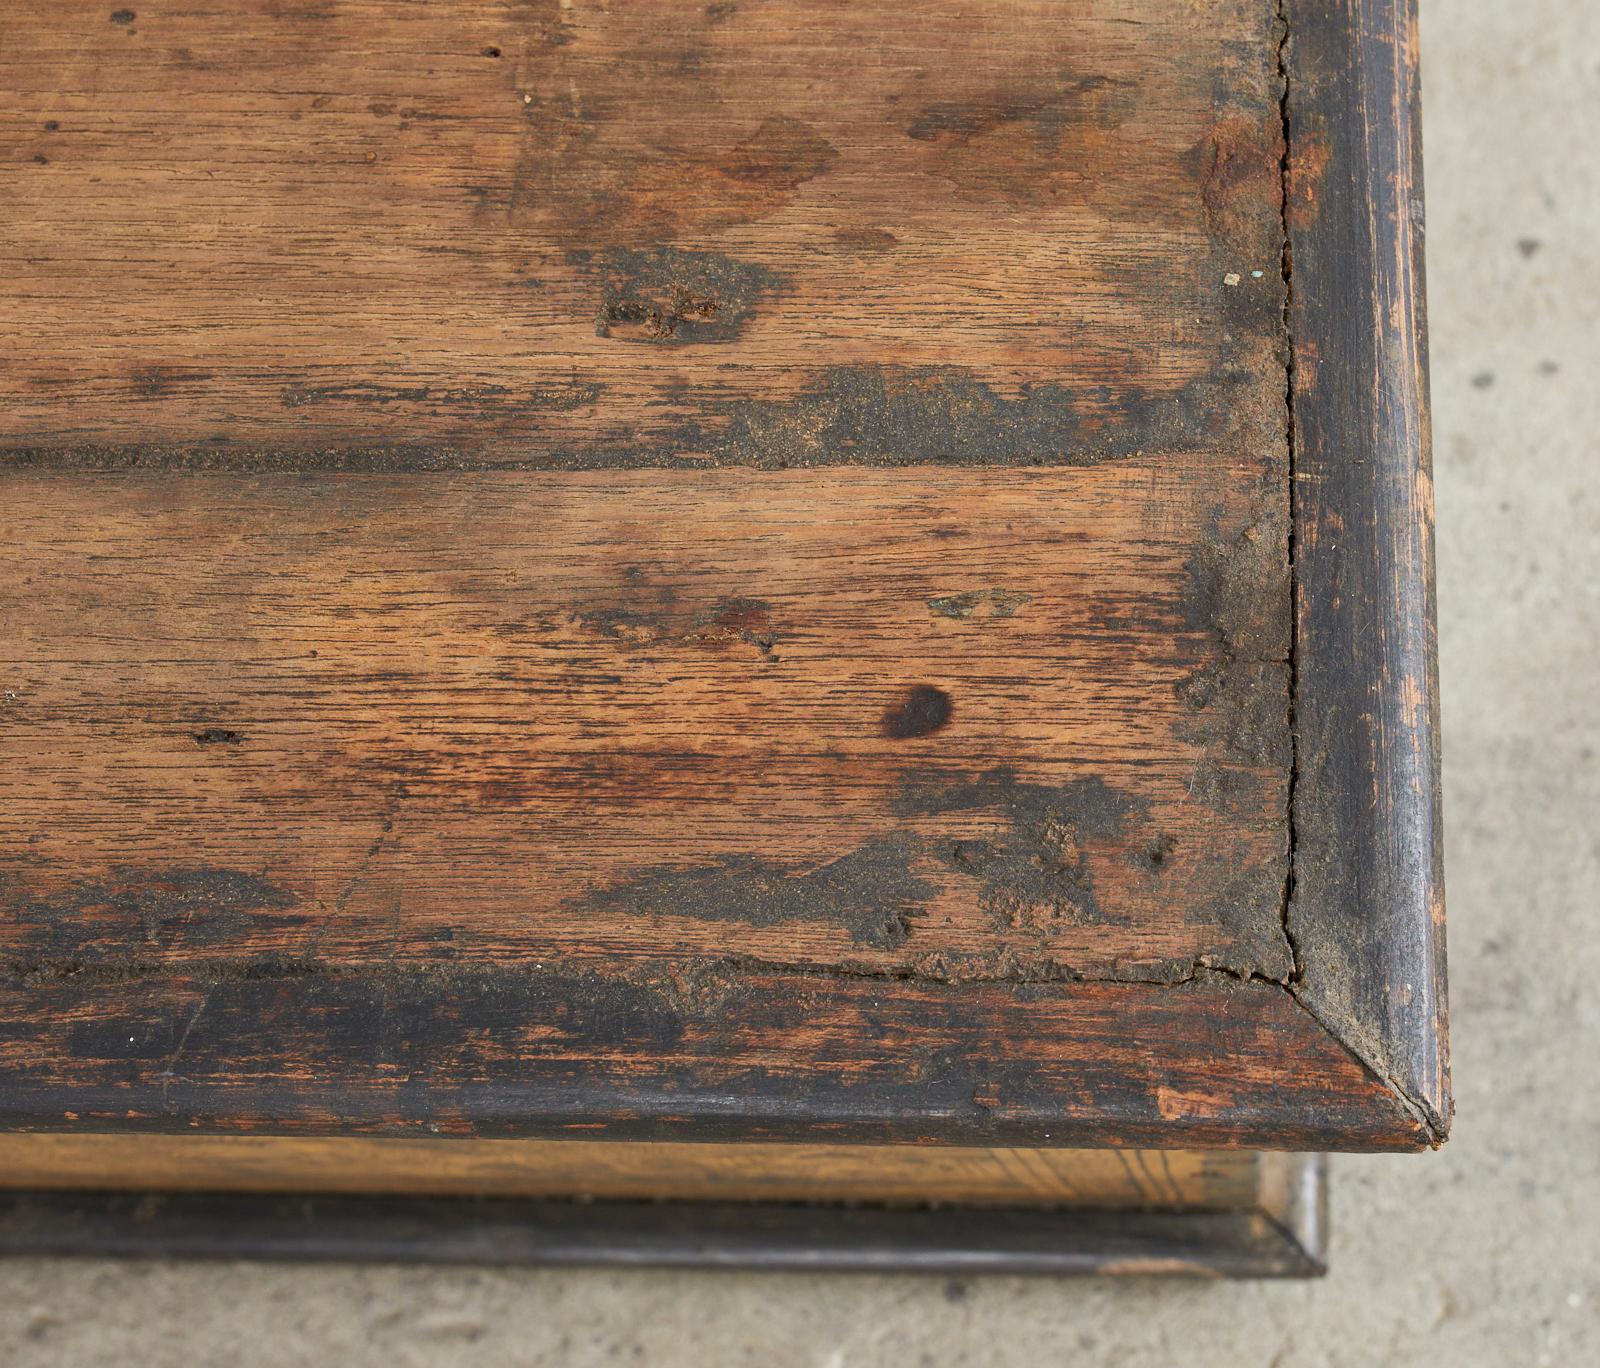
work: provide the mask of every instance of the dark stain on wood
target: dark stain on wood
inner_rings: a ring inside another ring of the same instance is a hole
[[[702,867],[645,871],[616,887],[602,890],[583,900],[583,909],[590,914],[671,917],[737,922],[763,927],[795,922],[814,922],[842,927],[856,944],[885,949],[900,947],[911,937],[913,920],[936,890],[915,871],[922,851],[917,840],[893,834],[816,868],[798,870],[751,856],[732,856]]]
[[[1088,168],[1115,155],[1116,130],[1139,106],[1139,82],[1100,74],[1065,74],[1042,80],[1017,82],[958,101],[941,101],[925,106],[906,127],[907,137],[925,146],[928,172],[947,181],[960,197],[1020,207],[1060,202],[1099,200],[1098,179]]]
[[[1281,123],[1264,123],[1248,109],[1235,107],[1221,110],[1206,138],[1192,150],[1191,157],[1201,181],[1201,194],[1208,229],[1222,243],[1240,246],[1259,241],[1262,216],[1275,211],[1275,202],[1281,200],[1284,145]],[[1274,276],[1281,279],[1281,271],[1274,269]]]
[[[891,231],[876,227],[842,227],[833,232],[833,241],[843,248],[863,252],[889,252],[899,246],[899,240]]]
[[[1062,78],[1054,89],[1022,99],[1011,89],[998,90],[973,100],[935,103],[923,109],[906,128],[907,136],[919,141],[965,145],[982,136],[1016,124],[1027,124],[1033,137],[1045,141],[1045,152],[1058,153],[1061,137],[1083,124],[1114,125],[1134,108],[1134,83],[1099,75]]]
[[[253,874],[226,868],[172,868],[155,870],[121,869],[105,880],[80,882],[51,899],[3,897],[7,918],[19,932],[20,958],[31,961],[124,962],[182,947],[225,947],[253,936],[303,927],[311,914],[290,891]]]
[[[1031,601],[1032,596],[1026,592],[997,588],[936,596],[928,600],[929,609],[937,615],[960,621],[976,619],[1006,619],[1012,617]]]
[[[610,641],[640,647],[676,643],[718,648],[739,644],[755,647],[761,654],[770,656],[779,638],[771,604],[756,598],[733,596],[717,599],[705,607],[677,601],[675,595],[659,588],[651,595],[636,593],[611,604],[586,603],[544,614],[538,620],[504,623],[495,628],[498,634],[511,637],[540,632],[557,632],[567,621]],[[629,587],[637,591],[643,588],[642,576]]]
[[[924,737],[939,731],[950,723],[954,710],[950,696],[943,689],[927,684],[918,684],[907,689],[902,696],[885,710],[882,719],[882,733],[891,740],[906,740]]]
[[[704,451],[717,463],[767,468],[839,464],[1081,465],[1194,442],[1193,414],[1215,398],[1210,384],[1176,395],[1120,394],[1110,415],[1100,415],[1095,397],[1053,383],[1023,385],[1012,395],[960,367],[835,366],[824,371],[796,397],[784,400],[752,399],[705,405],[707,419],[689,423],[667,440],[666,451]]]
[[[142,400],[162,398],[178,393],[191,386],[199,386],[216,378],[214,371],[187,366],[165,365],[140,367],[129,375],[129,385],[133,393]]]
[[[837,149],[804,120],[773,113],[730,141],[668,150],[660,147],[617,148],[603,163],[594,158],[598,133],[564,79],[546,75],[533,82],[538,93],[524,93],[526,132],[503,207],[515,224],[535,224],[563,244],[576,250],[664,241],[754,222],[779,211],[801,185],[825,172],[838,156]],[[495,207],[499,192],[491,191],[483,207]]]
[[[691,252],[665,247],[645,250],[614,249],[606,254],[600,267],[601,296],[595,334],[620,340],[664,344],[728,342],[737,338],[746,322],[753,316],[756,298],[780,286],[782,278],[768,269],[709,252]]]
[[[1090,846],[1122,834],[1126,821],[1140,813],[1142,804],[1094,778],[1054,787],[1025,782],[1001,766],[974,777],[933,770],[911,770],[904,777],[895,808],[904,816],[992,813],[999,824],[989,835],[953,840],[939,852],[951,869],[978,880],[981,904],[998,927],[1022,930],[1044,938],[1061,925],[1099,921],[1103,913],[1095,894]]]
[[[207,727],[191,734],[196,744],[201,746],[222,745],[237,745],[242,744],[244,737],[239,731],[220,727]]]

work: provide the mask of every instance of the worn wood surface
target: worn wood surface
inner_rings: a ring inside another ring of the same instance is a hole
[[[1076,461],[1226,442],[1264,461],[1281,433],[1279,139],[1271,6],[1257,0],[1150,5],[1132,17],[1118,0],[893,5],[842,0],[612,3],[608,0],[347,0],[331,5],[152,0],[128,9],[86,1],[9,7],[0,54],[0,143],[7,165],[0,443],[77,461],[400,465]]]
[[[17,807],[0,945],[14,961],[93,968],[289,957],[336,968],[539,967],[606,955],[922,974],[931,978],[1187,978],[1200,962],[1282,978],[1290,966],[1279,910],[1287,857],[1286,623],[1262,590],[1282,600],[1285,571],[1231,462],[1194,460],[1179,469],[1137,463],[995,480],[983,472],[594,473],[349,476],[14,475],[0,585],[12,650],[1,753]],[[1239,660],[1219,647],[1219,618],[1240,628]]]
[[[10,1127],[1323,1147],[1416,1146],[1440,1129],[1370,1046],[1374,1002],[1326,988],[1322,933],[1297,865],[1338,823],[1292,795],[1306,642],[1330,665],[1364,620],[1325,639],[1306,623],[1330,588],[1301,574],[1298,628],[1290,588],[1290,400],[1306,394],[1326,303],[1294,292],[1285,247],[1285,70],[1327,119],[1338,50],[1361,34],[1325,19],[1302,59],[1273,4],[871,4],[350,3],[48,6],[8,13],[0,67],[0,147],[10,199],[0,294],[0,479],[6,501],[1,755],[17,799],[0,832],[4,1045],[0,1114]],[[1383,125],[1331,155],[1379,158]],[[1327,349],[1320,385],[1349,384],[1343,353]],[[1414,559],[1391,582],[1403,615],[1413,607]],[[1298,467],[1303,516],[1326,483]],[[1295,226],[1319,261],[1317,216]]]

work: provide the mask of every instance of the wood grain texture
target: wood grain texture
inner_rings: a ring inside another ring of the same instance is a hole
[[[1,1121],[10,1128],[422,1135],[1374,1148],[1418,1146],[1439,1131],[1407,1072],[1425,1055],[1409,929],[1327,909],[1337,888],[1413,895],[1411,856],[1351,872],[1391,836],[1410,852],[1426,787],[1363,788],[1401,751],[1427,759],[1426,554],[1383,544],[1415,470],[1382,445],[1422,412],[1408,284],[1373,228],[1397,205],[1379,118],[1358,127],[1338,103],[1384,92],[1374,8],[1318,10],[1303,45],[1266,0],[1160,5],[752,3],[346,3],[47,6],[8,13],[0,65],[0,147],[10,199],[0,294],[0,484],[13,533],[0,556],[0,753],[17,799],[0,830]],[[1359,555],[1387,589],[1376,657],[1325,553],[1355,507],[1373,512]],[[1396,314],[1338,312],[1329,282],[1370,269]],[[1301,433],[1298,626],[1290,586],[1290,397]],[[1349,180],[1334,218],[1312,213],[1320,145]],[[1409,717],[1406,745],[1349,703],[1370,684]],[[1345,403],[1374,469],[1352,474],[1336,456]],[[1291,112],[1314,136],[1285,145],[1284,70]]]
[[[341,966],[546,965],[625,956],[970,978],[1187,978],[1200,963],[1282,979],[1291,967],[1279,910],[1287,857],[1287,622],[1252,592],[1283,593],[1285,568],[1226,461],[988,477],[981,472],[691,473],[347,476],[19,475],[4,482],[14,536],[0,558],[9,660],[0,760],[14,779],[0,948],[16,963],[97,969],[277,956]]]
[[[1148,6],[1133,18],[1121,2],[935,0],[915,7],[827,0],[711,5],[695,0],[462,0],[426,5],[370,0],[323,5],[150,0],[124,25],[86,1],[11,8],[0,53],[0,153],[7,167],[0,448],[90,463],[524,465],[1084,462],[1134,451],[1233,445],[1266,457],[1281,438],[1279,125],[1270,8],[1256,0]]]
[[[1416,15],[1410,0],[1296,0],[1291,10],[1289,215],[1293,272],[1296,649],[1295,715],[1296,749],[1294,889],[1288,925],[1297,953],[1296,995],[1402,1094],[1441,1142],[1450,1125],[1433,564],[1433,504],[1427,402]]]
[[[1290,1157],[1241,1151],[1149,1151],[786,1144],[733,1145],[656,1142],[317,1138],[12,1133],[0,1135],[0,1169],[12,1189],[187,1191],[554,1198],[615,1201],[864,1202],[883,1205],[958,1203],[966,1205],[1237,1210],[1261,1206],[1266,1189],[1280,1186]]]

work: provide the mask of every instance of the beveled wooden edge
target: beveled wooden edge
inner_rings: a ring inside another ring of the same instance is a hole
[[[1293,538],[1296,632],[1293,660],[1296,771],[1292,799],[1292,887],[1285,922],[1297,962],[1290,990],[1316,1019],[1391,1088],[1425,1127],[1431,1144],[1443,1143],[1450,1123],[1444,945],[1431,480],[1424,304],[1421,161],[1415,0],[1288,0],[1286,213],[1290,299]]]
[[[448,985],[456,1010],[445,1020],[431,1014],[438,992],[391,985],[394,1002],[420,1001],[398,1056],[386,1000],[352,999],[320,978],[160,979],[81,985],[72,980],[0,988],[0,1013],[31,1024],[15,1051],[47,1062],[0,1074],[0,1113],[13,1130],[88,1132],[492,1137],[972,1144],[983,1146],[1394,1150],[1425,1146],[1426,1131],[1393,1092],[1278,985],[1207,972],[1184,984],[933,982],[745,972],[737,996],[672,1019],[672,1050],[662,1049],[663,1014],[641,986],[624,979],[457,978]],[[475,1053],[475,1041],[550,1020],[574,1023],[552,1046],[492,1062]],[[267,1053],[244,1056],[237,1022]]]
[[[1039,1274],[1174,1275],[1212,1277],[1315,1277],[1326,1271],[1322,1244],[1325,1172],[1320,1155],[1274,1156],[1276,1178],[1264,1182],[1259,1207],[1234,1211],[899,1208],[761,1203],[574,1202],[457,1198],[292,1197],[205,1193],[160,1194],[42,1191],[0,1192],[0,1256],[306,1259],[483,1264],[654,1266],[758,1270]]]

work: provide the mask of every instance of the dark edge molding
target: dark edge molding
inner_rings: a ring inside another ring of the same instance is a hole
[[[1286,924],[1297,963],[1290,991],[1319,1022],[1387,1084],[1424,1125],[1432,1144],[1443,1143],[1450,1124],[1445,980],[1431,478],[1425,331],[1420,129],[1415,0],[1286,0],[1287,162],[1285,217],[1289,246],[1295,615],[1293,865]]]
[[[207,1192],[160,1194],[59,1191],[0,1192],[0,1257],[228,1258],[813,1271],[975,1274],[1103,1274],[1262,1278],[1312,1278],[1326,1272],[1321,1241],[1324,1180],[1321,1155],[1294,1156],[1255,1208],[1232,1211],[901,1208],[760,1203],[578,1202],[459,1198],[278,1196]]]
[[[1295,1151],[1418,1149],[1429,1135],[1397,1096],[1276,983],[1245,983],[1216,974],[1183,985],[1113,984],[964,985],[751,974],[737,997],[701,1013],[678,1017],[627,980],[553,984],[529,1007],[497,982],[452,981],[453,1012],[436,1015],[437,993],[391,989],[385,1010],[317,979],[115,982],[84,989],[73,982],[0,988],[0,1015],[31,1024],[0,1077],[0,1114],[7,1128],[39,1132],[391,1136],[436,1134],[443,1114],[451,1132],[493,1138],[748,1141],[1212,1148]],[[479,1044],[520,1031],[527,1010],[568,1027],[546,1050],[486,1058]],[[819,1053],[806,1044],[820,1033],[834,1045]],[[394,1035],[395,1018],[413,1023],[404,1038]]]

